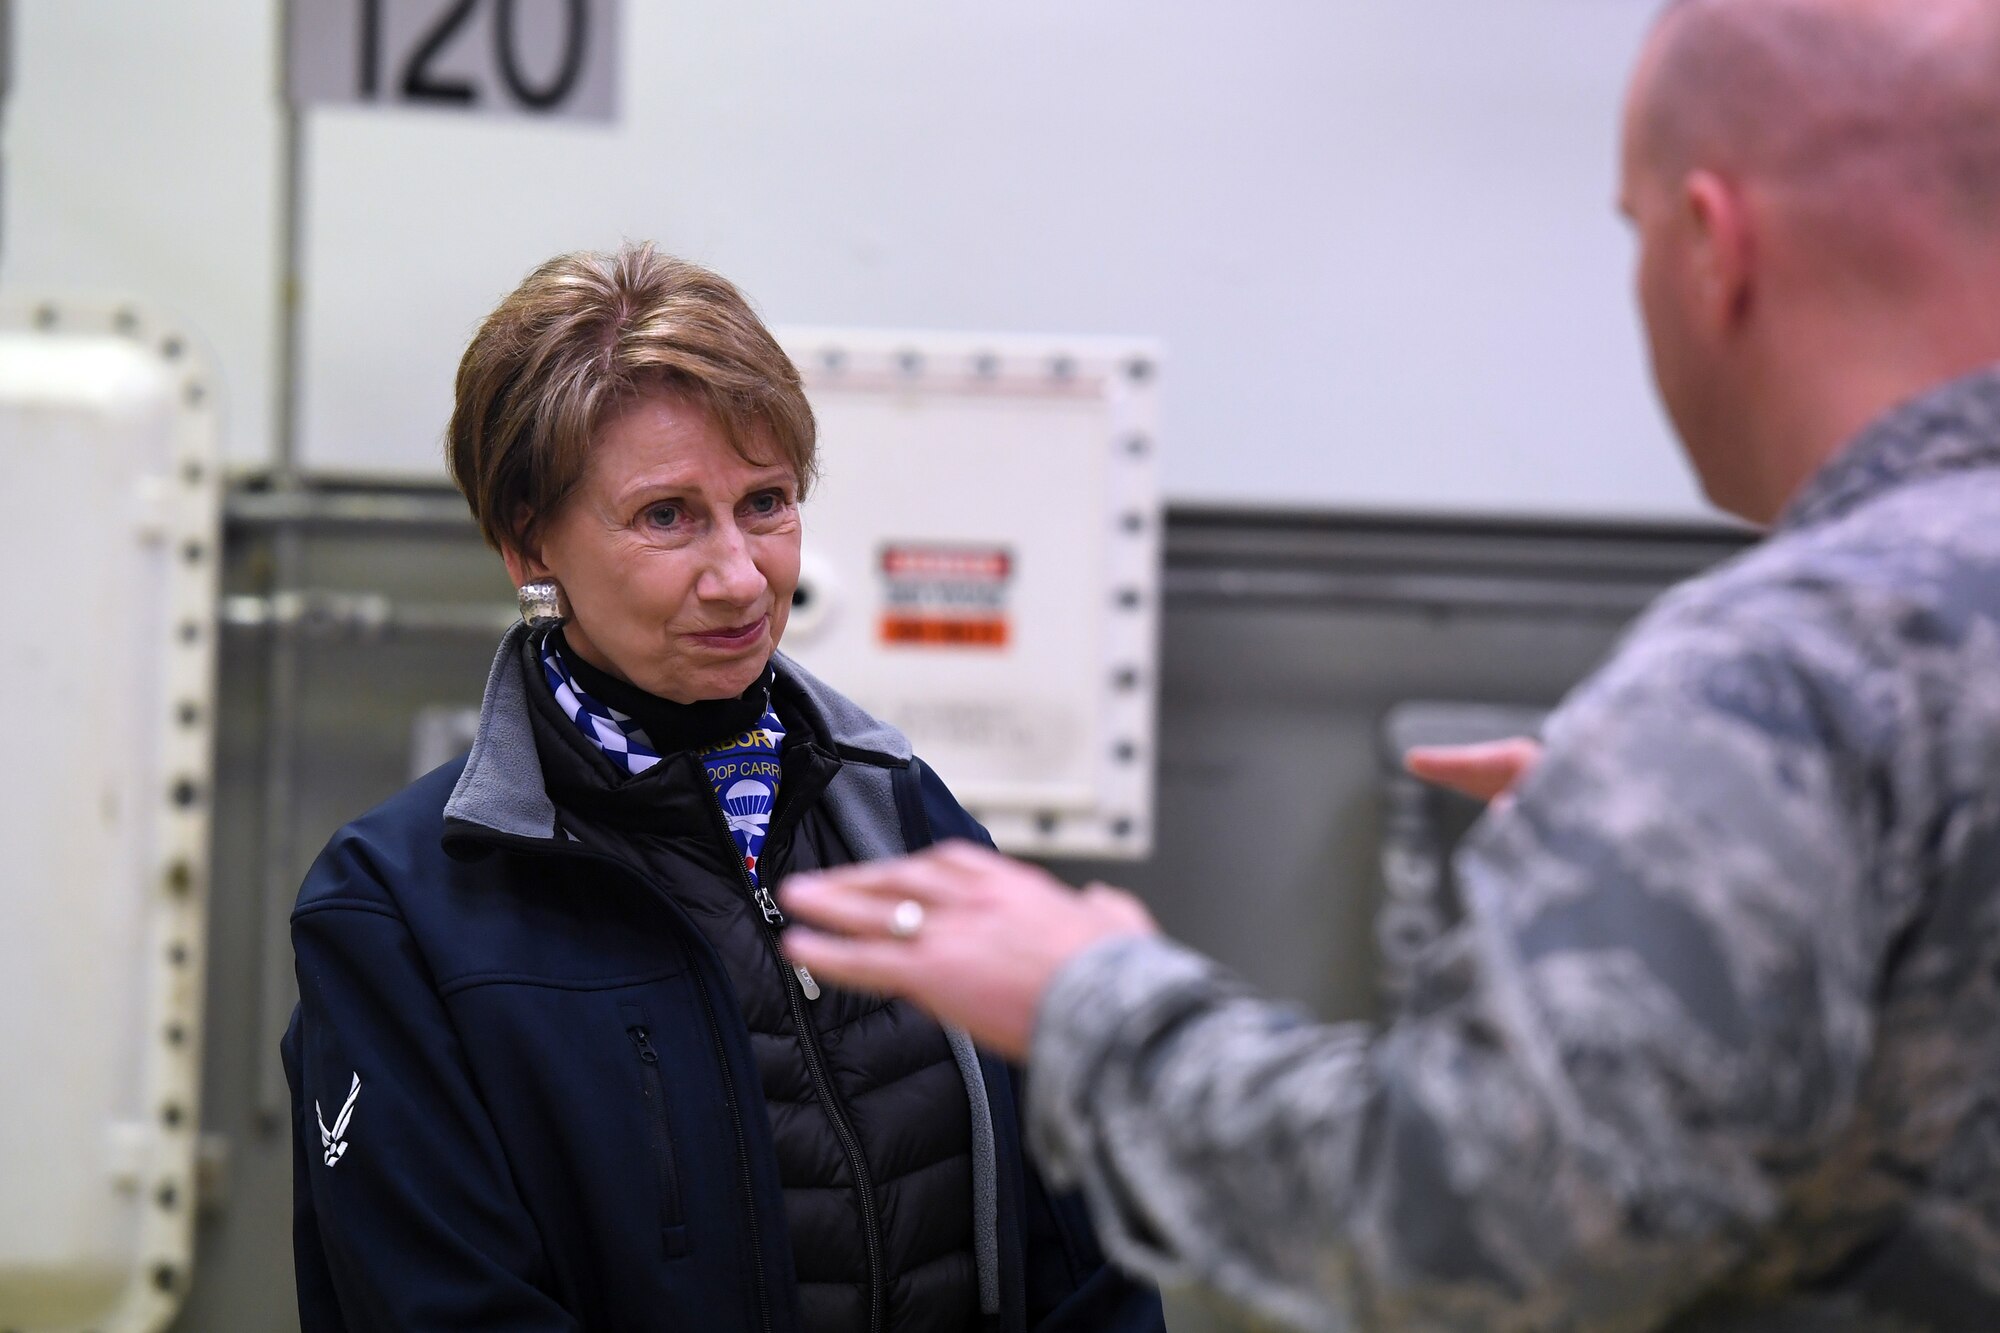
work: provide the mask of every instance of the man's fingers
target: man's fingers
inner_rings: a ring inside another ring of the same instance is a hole
[[[1533,765],[1542,752],[1539,743],[1526,737],[1471,745],[1412,747],[1404,756],[1405,767],[1413,776],[1482,800],[1490,800],[1509,790]]]
[[[895,910],[901,899],[870,890],[854,883],[834,881],[829,877],[796,876],[786,880],[779,890],[780,906],[789,918],[844,935],[886,936]]]
[[[980,844],[955,838],[935,845],[921,856],[939,864],[967,872],[978,872],[1009,862],[1004,855]]]
[[[848,893],[915,899],[930,905],[950,896],[961,879],[961,874],[929,852],[915,856],[860,863],[828,870],[789,876],[780,892],[781,905],[788,903],[792,895],[801,895],[808,901],[825,894]]]
[[[1104,921],[1136,933],[1154,933],[1158,927],[1150,912],[1139,898],[1128,891],[1099,882],[1093,882],[1083,887],[1082,896],[1100,915]]]
[[[831,935],[796,925],[784,931],[782,949],[788,960],[809,970],[818,980],[833,982],[846,988],[886,995],[903,995],[910,962],[908,946],[904,942]]]

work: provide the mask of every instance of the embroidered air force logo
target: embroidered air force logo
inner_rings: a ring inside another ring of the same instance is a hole
[[[352,1117],[361,1086],[359,1078],[356,1072],[345,1103],[342,1107],[331,1129],[327,1125],[319,1101],[315,1099],[315,1112],[318,1120],[326,1166],[333,1167],[341,1160],[349,1146],[345,1137]]]

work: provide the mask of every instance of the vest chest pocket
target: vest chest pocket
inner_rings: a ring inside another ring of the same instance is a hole
[[[631,1004],[620,1004],[619,1008],[637,1068],[639,1089],[645,1105],[648,1144],[659,1200],[659,1220],[664,1254],[670,1258],[683,1256],[688,1250],[688,1236],[673,1139],[669,1124],[660,1058],[651,1040],[648,1024],[639,1006]]]

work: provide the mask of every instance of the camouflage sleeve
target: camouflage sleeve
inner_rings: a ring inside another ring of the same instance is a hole
[[[1874,823],[1850,742],[1872,706],[1797,668],[1783,649],[1711,627],[1628,652],[1552,721],[1544,759],[1514,799],[1490,811],[1459,856],[1467,918],[1427,962],[1419,996],[1389,1027],[1322,1025],[1260,997],[1202,957],[1164,940],[1114,940],[1072,962],[1045,998],[1031,1052],[1029,1131],[1050,1175],[1082,1187],[1115,1259],[1167,1285],[1197,1283],[1288,1323],[1311,1329],[1651,1329],[1740,1262],[1847,1125],[1871,1037],[1869,995],[1891,925],[1872,919],[1864,891]]]

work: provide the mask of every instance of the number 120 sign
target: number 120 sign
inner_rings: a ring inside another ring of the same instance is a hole
[[[288,92],[293,104],[355,103],[404,108],[436,108],[492,114],[612,120],[616,112],[619,0],[288,0]]]

